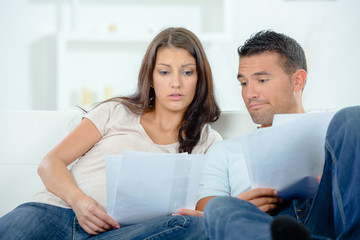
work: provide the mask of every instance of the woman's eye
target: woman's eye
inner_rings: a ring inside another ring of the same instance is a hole
[[[184,75],[189,76],[191,76],[193,73],[193,71],[184,71]]]
[[[165,75],[169,74],[169,71],[161,70],[163,71],[159,71],[160,75]]]

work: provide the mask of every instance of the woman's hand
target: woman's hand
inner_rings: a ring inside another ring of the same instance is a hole
[[[277,208],[282,201],[281,197],[277,197],[278,192],[274,189],[268,188],[255,188],[248,191],[244,192],[237,196],[240,199],[248,201],[256,206],[262,211],[269,214]]]
[[[192,216],[203,217],[203,211],[195,210],[191,209],[187,209],[181,208],[183,209],[179,209],[178,212],[179,213],[175,213],[172,215],[185,215]]]
[[[77,198],[72,206],[73,209],[76,215],[80,225],[88,234],[95,235],[109,230],[114,229],[120,228],[120,225],[111,217],[107,214],[105,212],[100,204],[90,197],[85,195],[86,194],[81,194],[81,197]]]

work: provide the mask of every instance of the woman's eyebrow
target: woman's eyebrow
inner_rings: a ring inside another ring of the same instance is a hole
[[[187,63],[182,65],[180,66],[182,67],[193,66],[197,66],[196,65],[195,63]],[[165,63],[159,63],[156,65],[161,65],[165,66],[170,67],[170,65]]]

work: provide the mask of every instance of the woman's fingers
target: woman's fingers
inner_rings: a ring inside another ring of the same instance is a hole
[[[91,235],[95,235],[106,231],[112,229],[120,227],[118,223],[112,218],[107,214],[105,212],[100,204],[99,204],[93,199],[85,195],[80,199],[83,201],[75,201],[78,203],[73,208],[78,219],[79,223],[84,230]]]
[[[176,215],[187,215],[192,216],[203,217],[203,212],[201,211],[189,209],[179,209],[177,214],[173,214]]]
[[[93,205],[89,206],[89,212],[91,212],[96,218],[95,220],[94,218],[94,223],[99,227],[103,229],[108,230],[121,227],[120,226],[119,223],[118,223],[111,217],[106,213],[100,205],[96,204],[97,205]]]

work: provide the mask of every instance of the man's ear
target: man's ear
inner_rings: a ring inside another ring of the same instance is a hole
[[[298,69],[293,75],[294,87],[294,91],[297,92],[302,91],[306,83],[307,76],[307,72],[303,69]]]

